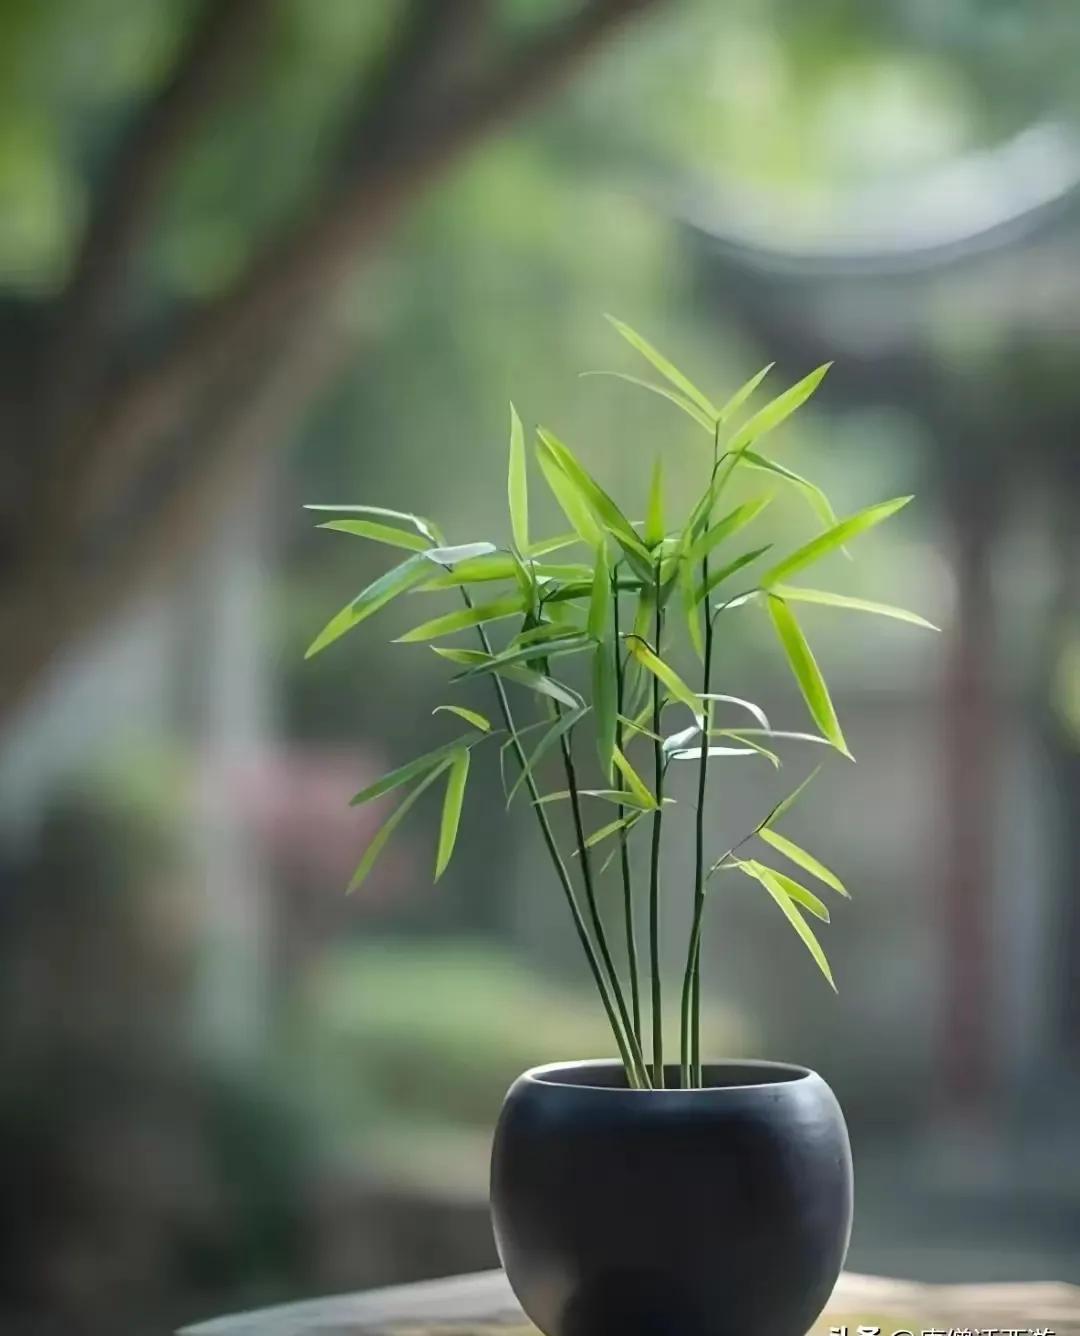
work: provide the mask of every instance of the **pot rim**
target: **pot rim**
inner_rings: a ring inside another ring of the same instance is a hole
[[[534,1084],[563,1089],[587,1090],[613,1096],[642,1095],[656,1097],[716,1095],[794,1085],[819,1076],[813,1069],[794,1063],[760,1059],[724,1059],[702,1063],[703,1070],[716,1069],[754,1070],[773,1074],[771,1078],[758,1081],[742,1080],[726,1085],[704,1085],[698,1088],[668,1087],[661,1089],[635,1089],[626,1085],[593,1084],[586,1081],[556,1079],[559,1074],[597,1069],[622,1072],[624,1066],[619,1059],[606,1058],[559,1061],[528,1068],[519,1079]],[[678,1069],[678,1063],[665,1063],[665,1068]]]

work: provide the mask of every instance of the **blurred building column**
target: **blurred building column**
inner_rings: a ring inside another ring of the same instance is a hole
[[[204,946],[195,1017],[198,1039],[227,1054],[249,1055],[258,1049],[264,1037],[269,994],[270,898],[258,840],[241,787],[255,778],[269,740],[270,691],[262,642],[269,479],[265,476],[246,488],[240,504],[228,517],[193,574],[191,629],[181,690],[187,694],[197,753],[196,855],[204,883]]]
[[[991,561],[998,508],[995,488],[976,470],[955,466],[946,480],[947,551],[951,557],[956,587],[956,614],[947,646],[942,693],[941,759],[943,807],[942,869],[944,958],[940,1087],[950,1113],[977,1113],[988,1097],[993,1079],[992,1065],[995,983],[995,956],[993,940],[993,833],[997,802],[997,735],[994,694],[996,621]]]

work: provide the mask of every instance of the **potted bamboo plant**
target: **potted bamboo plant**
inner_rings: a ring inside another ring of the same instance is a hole
[[[781,765],[781,749],[814,744],[850,756],[830,694],[796,614],[803,602],[930,625],[902,609],[794,583],[815,563],[897,512],[910,498],[883,500],[840,520],[819,488],[772,457],[770,436],[816,391],[829,366],[821,366],[753,412],[749,403],[770,369],[766,367],[718,406],[644,338],[615,319],[612,325],[661,379],[613,373],[667,399],[701,429],[700,496],[680,524],[666,514],[661,469],[653,469],[644,521],[634,522],[553,432],[539,428],[531,453],[568,523],[567,532],[541,539],[530,530],[527,433],[511,407],[508,490],[511,541],[449,545],[436,523],[412,513],[367,505],[313,506],[334,516],[320,526],[401,549],[409,554],[333,616],[307,650],[315,656],[406,591],[442,593],[453,605],[398,638],[431,648],[446,662],[454,688],[489,692],[494,710],[480,709],[474,694],[438,707],[466,728],[354,795],[354,805],[405,793],[363,853],[349,889],[360,887],[394,831],[428,789],[443,789],[434,876],[440,877],[453,854],[473,755],[499,763],[508,800],[527,800],[610,1026],[617,1058],[533,1069],[507,1095],[494,1140],[491,1187],[495,1237],[510,1280],[528,1314],[547,1336],[677,1333],[681,1336],[802,1336],[824,1305],[844,1260],[850,1228],[852,1179],[847,1133],[837,1101],[818,1074],[794,1065],[721,1061],[702,1054],[700,936],[709,898],[725,876],[747,878],[771,899],[830,987],[834,977],[811,920],[830,921],[823,894],[849,895],[833,871],[777,828],[816,770],[779,797],[730,848],[710,848],[709,785],[739,781],[735,763]],[[806,731],[775,729],[759,704],[715,689],[715,638],[737,636],[741,618],[766,616],[814,726]],[[672,767],[695,768],[693,884],[677,890],[663,879]],[[782,554],[744,537],[776,487],[793,487],[809,504],[818,532]],[[685,895],[690,925],[677,987],[662,978],[660,939],[663,901]],[[605,921],[596,883],[610,863],[621,886],[619,921]],[[732,504],[731,486],[746,473],[765,485],[762,495]],[[678,1050],[664,1050],[665,1006],[677,1016]],[[560,841],[559,805],[567,809],[568,849]],[[630,851],[641,840],[643,869]]]

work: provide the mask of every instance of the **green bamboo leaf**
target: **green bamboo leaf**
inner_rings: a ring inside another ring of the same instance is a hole
[[[358,806],[378,798],[444,762],[448,755],[462,746],[464,739],[459,737],[417,757],[385,775],[353,796],[349,806]]]
[[[527,605],[522,594],[516,594],[482,605],[458,610],[429,620],[412,629],[396,639],[395,643],[412,643],[429,640],[521,613]]]
[[[915,613],[887,604],[808,588],[785,585],[773,586],[773,591],[788,602],[803,602],[868,613],[898,620],[936,631],[941,629]]]
[[[637,804],[649,810],[655,810],[659,805],[656,797],[642,779],[621,750],[615,746],[613,753],[613,759],[616,767],[625,782],[626,790],[637,800]]]
[[[610,822],[594,831],[585,841],[585,848],[591,848],[623,829],[629,831],[640,821],[644,813],[638,809],[627,815]],[[572,857],[578,856],[578,850],[573,850]]]
[[[798,799],[820,771],[820,766],[814,769],[795,789],[778,802],[774,806],[758,827],[757,832],[771,828],[776,821],[790,810]]]
[[[485,540],[470,543],[426,548],[425,555],[434,565],[456,568],[466,562],[496,554],[495,544]]]
[[[651,551],[664,539],[665,533],[663,511],[663,482],[662,459],[658,456],[654,464],[649,490],[643,534],[645,544]]]
[[[738,730],[744,735],[763,736],[776,739],[805,741],[827,746],[831,745],[828,740],[816,734],[796,731],[768,729],[747,728]]]
[[[776,363],[769,363],[740,386],[721,407],[718,414],[720,423],[727,422],[751,396],[771,370]]]
[[[628,649],[633,657],[665,686],[672,697],[685,704],[696,713],[701,709],[700,699],[685,683],[673,669],[654,653],[646,643],[635,634],[627,638]]]
[[[481,651],[449,647],[429,646],[434,653],[451,662],[465,666],[474,667],[491,662],[493,656]]]
[[[548,457],[557,467],[600,525],[611,533],[628,554],[634,553],[647,560],[648,551],[631,524],[611,497],[585,470],[570,450],[549,431],[542,428],[538,430],[540,457]],[[594,548],[599,545],[598,541],[593,543]]]
[[[513,556],[508,553],[497,552],[460,562],[452,570],[440,572],[431,576],[420,588],[424,591],[432,591],[456,588],[463,584],[489,582],[515,578],[516,567]]]
[[[581,541],[581,537],[576,531],[571,533],[559,535],[532,543],[524,554],[534,558],[547,555],[578,543]]]
[[[428,774],[403,800],[383,824],[369,843],[359,864],[354,872],[347,889],[350,893],[358,888],[368,875],[393,832],[421,795],[451,763],[448,758]]]
[[[624,789],[578,789],[579,797],[587,797],[626,807],[632,807],[642,812],[655,810],[655,803],[646,804],[635,795]],[[562,790],[542,796],[535,805],[544,805],[568,799],[570,795],[570,790]],[[673,803],[674,799],[665,799],[665,803]]]
[[[778,770],[781,766],[780,758],[776,753],[762,745],[742,731],[735,729],[718,729],[709,731],[709,738],[718,737],[727,738],[742,743],[768,760]]]
[[[425,557],[418,553],[379,577],[369,585],[327,623],[307,648],[305,658],[311,658],[405,591],[424,579],[430,567]]]
[[[743,466],[779,477],[793,486],[803,495],[815,515],[823,525],[829,528],[838,522],[837,516],[828,498],[822,489],[809,480],[790,469],[754,451],[744,450],[740,456],[740,462]]]
[[[615,371],[596,370],[580,373],[582,377],[597,376],[613,377],[635,385],[668,400],[689,416],[712,437],[715,429],[715,422],[703,410],[679,392],[626,373]]]
[[[492,728],[490,720],[480,713],[459,705],[448,704],[438,706],[432,711],[433,715],[442,712],[452,713],[483,732],[490,732]]]
[[[760,864],[753,864],[753,871],[748,871],[743,863],[739,867],[762,884],[784,914],[832,988],[836,992],[836,985],[825,954],[818,941],[774,872]]]
[[[526,664],[541,659],[549,659],[589,649],[593,642],[588,635],[576,632],[562,638],[509,646],[502,652],[471,664],[466,672],[454,675],[454,681],[462,680],[492,672],[499,672],[518,664]]]
[[[455,753],[447,769],[447,780],[441,819],[434,880],[438,881],[452,857],[457,837],[470,763],[470,753],[468,749],[461,749]]]
[[[728,453],[737,454],[780,425],[814,393],[832,364],[827,363],[819,367],[768,403],[748,420],[735,434],[728,443]]]
[[[607,319],[621,336],[638,352],[671,384],[696,406],[714,423],[718,416],[717,408],[676,366],[645,339],[628,325],[608,314]]]
[[[592,690],[596,727],[596,740],[597,752],[603,778],[610,783],[617,727],[618,687],[615,658],[617,648],[613,639],[608,636],[596,643],[592,661]]]
[[[695,591],[695,599],[699,603],[706,598],[720,585],[744,568],[757,560],[771,549],[772,544],[767,544],[739,555],[721,567],[710,572],[708,584],[698,584]]]
[[[758,833],[763,840],[791,861],[843,896],[848,897],[849,893],[837,876],[814,856],[791,840],[768,827],[763,827]]]
[[[572,709],[580,708],[583,703],[580,697],[569,688],[547,675],[519,665],[507,666],[499,665],[494,670],[501,676]]]
[[[538,440],[536,448],[536,458],[549,487],[570,523],[580,538],[591,547],[595,549],[603,539],[603,531],[594,517],[591,509],[565,474],[556,460],[544,446],[542,441]]]
[[[341,505],[307,504],[304,509],[316,512],[343,514],[364,514],[399,520],[412,526],[431,544],[440,544],[444,542],[442,531],[433,521],[413,513],[383,507],[364,505]]]
[[[506,801],[508,808],[519,789],[529,775],[533,774],[538,764],[548,753],[557,741],[566,736],[588,711],[588,707],[579,704],[576,708],[571,709],[557,717],[548,724],[508,793]]]
[[[637,736],[642,736],[654,741],[665,742],[663,738],[645,726],[645,721],[651,717],[652,709],[651,702],[645,704],[635,717],[619,714],[619,720],[623,725]]]
[[[430,547],[430,541],[422,535],[372,521],[346,520],[329,521],[318,525],[319,529],[341,532],[421,553]]]
[[[748,746],[736,748],[719,746],[708,746],[706,750],[707,757],[714,758],[751,757],[763,753],[761,748]],[[699,761],[701,756],[701,746],[696,746],[671,750],[668,754],[668,759],[672,761]]]
[[[868,507],[846,518],[802,546],[764,573],[760,581],[763,588],[770,589],[783,582],[791,575],[840,547],[850,539],[875,526],[897,512],[911,500],[912,496],[903,496]]]
[[[775,630],[791,669],[812,717],[824,736],[842,753],[852,759],[837,718],[826,684],[811,650],[794,615],[782,599],[770,593],[767,599],[768,610]]]
[[[752,860],[745,860],[751,867],[767,872],[776,880],[787,895],[820,920],[827,923],[830,921],[830,914],[827,906],[819,897],[795,880],[783,873]]]
[[[508,497],[514,543],[519,552],[527,553],[529,547],[527,473],[524,435],[522,423],[512,402],[510,406],[511,421],[508,480]]]
[[[606,558],[606,544],[601,544],[595,555],[595,567],[593,572],[590,601],[587,623],[587,630],[590,637],[598,643],[607,637],[612,618],[611,592],[608,566]]]
[[[691,644],[699,660],[704,660],[704,640],[699,609],[700,601],[696,596],[694,569],[688,558],[684,558],[679,562],[678,579],[680,598]]]
[[[772,498],[767,496],[749,501],[737,507],[713,525],[690,546],[686,557],[692,562],[699,562],[710,553],[719,543],[732,536],[757,518],[771,502]]]

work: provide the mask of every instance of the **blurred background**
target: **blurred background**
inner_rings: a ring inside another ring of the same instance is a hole
[[[421,807],[359,896],[342,890],[383,810],[345,805],[361,784],[451,733],[446,694],[444,665],[423,648],[389,644],[431,601],[405,599],[307,665],[303,648],[333,612],[394,558],[314,525],[302,502],[368,502],[431,513],[455,541],[504,540],[507,401],[561,433],[632,512],[655,453],[687,501],[704,466],[695,427],[660,401],[581,370],[642,371],[601,317],[615,311],[719,398],[771,359],[776,390],[829,358],[837,363],[814,402],[776,438],[783,462],[823,483],[839,513],[909,490],[919,499],[830,573],[835,589],[912,606],[942,626],[942,636],[821,608],[804,614],[859,765],[830,762],[788,822],[855,890],[824,936],[841,988],[836,1000],[764,897],[722,884],[706,924],[707,1053],[794,1059],[820,1068],[848,1110],[858,1170],[853,1269],[949,1280],[1080,1278],[1080,457],[1079,11],[1064,0],[900,0],[888,6],[832,0],[4,0],[0,22],[0,1320],[4,1333],[154,1333],[226,1309],[493,1265],[485,1198],[488,1137],[507,1083],[528,1064],[610,1051],[602,1017],[526,806],[504,813],[497,771],[477,767],[454,864],[430,886],[437,804]],[[721,651],[717,688],[761,700],[780,727],[805,727],[803,708],[754,613]],[[752,768],[718,773],[712,788],[717,853],[777,782]],[[676,836],[668,873],[672,962],[689,903],[690,846]],[[789,546],[813,530],[798,497],[782,493],[761,525]],[[792,754],[787,778],[818,758]]]

